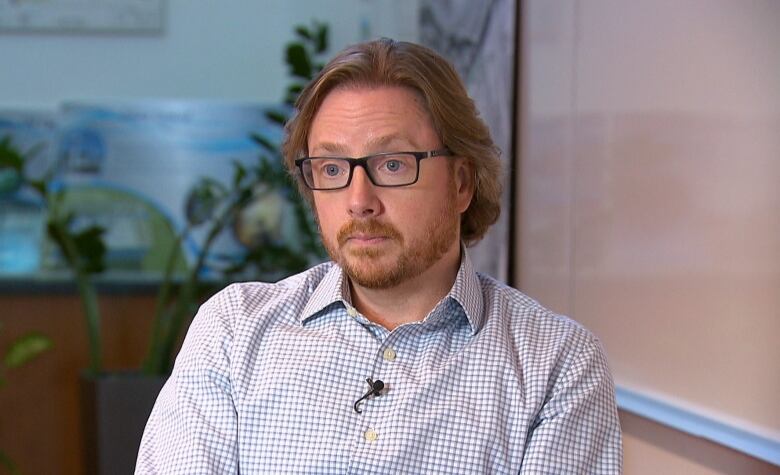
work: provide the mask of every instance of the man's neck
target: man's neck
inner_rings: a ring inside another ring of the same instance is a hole
[[[395,287],[384,289],[372,289],[359,286],[350,280],[351,297],[353,306],[371,321],[381,325],[391,331],[402,324],[423,320],[438,303],[449,292],[453,285],[461,263],[460,244],[454,250],[450,250],[437,262],[420,275],[405,281]]]

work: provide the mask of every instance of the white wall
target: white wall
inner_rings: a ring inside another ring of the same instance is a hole
[[[285,43],[294,38],[292,26],[316,19],[327,22],[331,28],[331,53],[368,36],[385,36],[413,41],[417,36],[417,0],[261,0],[229,0],[220,2],[203,0],[168,0],[164,32],[158,36],[46,34],[0,34],[0,57],[3,63],[0,78],[0,108],[53,109],[64,100],[124,100],[156,98],[231,100],[274,102],[281,99],[287,81],[283,53]]]
[[[521,155],[518,179],[518,248],[515,275],[522,289],[544,304],[578,319],[604,342],[617,384],[774,442],[780,441],[780,345],[780,187],[780,2],[773,0],[734,1],[730,0],[525,0],[523,13]],[[712,466],[702,454],[683,453],[673,444],[657,445],[665,437],[638,435],[636,423],[627,426],[626,473],[747,473]],[[676,470],[661,469],[646,445],[699,466],[699,472],[679,465]]]

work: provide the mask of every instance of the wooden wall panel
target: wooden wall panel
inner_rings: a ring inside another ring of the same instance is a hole
[[[83,474],[78,380],[80,372],[88,365],[87,337],[79,299],[74,294],[27,294],[23,295],[0,295],[0,318],[3,328],[0,334],[0,350],[5,351],[11,339],[30,331],[40,331],[53,338],[54,348],[26,366],[7,373],[7,386],[0,389],[0,447],[15,460],[21,472],[27,474]],[[154,294],[114,294],[100,297],[103,320],[104,367],[112,370],[137,368],[140,364],[147,348],[147,336],[154,308]]]

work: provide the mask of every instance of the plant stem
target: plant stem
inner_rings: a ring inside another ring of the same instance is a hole
[[[99,308],[96,291],[94,285],[89,276],[82,269],[78,269],[76,273],[76,280],[79,291],[81,295],[87,326],[90,354],[90,363],[89,372],[93,375],[97,375],[102,369],[101,355],[100,328],[100,321]]]
[[[249,199],[248,195],[244,198],[238,198],[228,206],[224,210],[214,222],[198,254],[195,265],[191,268],[187,278],[183,283],[174,307],[170,314],[170,319],[168,328],[160,346],[152,372],[159,374],[167,374],[171,369],[172,360],[171,356],[177,339],[185,320],[191,313],[199,282],[199,276],[212,245],[229,220]]]
[[[51,230],[56,236],[55,242],[60,243],[60,249],[64,255],[75,275],[78,290],[81,296],[87,328],[89,347],[90,366],[88,371],[94,375],[102,370],[100,332],[101,321],[96,289],[88,273],[79,259],[78,252],[75,244],[66,231],[64,225],[58,218],[55,212],[50,222]]]
[[[173,275],[181,244],[189,233],[190,228],[188,226],[179,234],[172,244],[169,252],[162,283],[156,300],[152,332],[149,348],[142,369],[143,373],[149,375],[159,373],[160,359],[161,355],[159,350],[161,345],[161,341],[165,332],[166,314],[167,305],[170,299],[170,295],[173,284]]]

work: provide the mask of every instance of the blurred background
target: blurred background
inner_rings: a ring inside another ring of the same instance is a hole
[[[278,146],[291,99],[328,58],[348,44],[383,36],[426,44],[450,59],[459,70],[504,154],[507,190],[501,220],[472,252],[479,269],[511,284],[548,307],[581,322],[603,340],[615,378],[624,434],[626,473],[748,474],[780,473],[780,187],[780,2],[772,0],[399,0],[228,0],[0,0],[0,403],[0,473],[130,473],[143,424],[198,304],[231,280],[278,280],[324,259],[310,215],[280,168]]]

